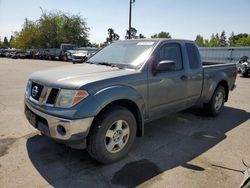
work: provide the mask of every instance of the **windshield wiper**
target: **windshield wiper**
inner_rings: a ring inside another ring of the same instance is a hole
[[[118,65],[120,64],[116,64],[105,62],[96,62],[95,64],[99,65],[103,65],[112,67],[116,67],[120,69],[124,69],[120,66]]]
[[[134,69],[135,67],[128,64],[122,63],[118,64],[120,63],[114,63],[102,62],[88,61],[86,63],[94,64],[99,65],[103,65],[112,67],[116,67],[120,69],[123,69],[130,68]]]
[[[115,65],[107,62],[97,62],[99,63],[95,63],[101,65],[109,66],[113,67]]]
[[[113,64],[106,62],[96,62],[86,61],[83,63],[93,64],[98,65],[102,65],[114,67],[114,64]]]

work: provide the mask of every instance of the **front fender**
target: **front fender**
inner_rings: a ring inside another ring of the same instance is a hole
[[[128,86],[118,85],[116,86],[111,86],[103,89],[95,93],[93,96],[98,103],[100,104],[101,108],[97,109],[96,113],[97,115],[100,111],[102,109],[109,104],[115,101],[119,100],[123,99],[122,100],[126,99],[131,101],[135,103],[139,109],[142,114],[146,113],[145,112],[145,103],[143,97],[133,88]]]

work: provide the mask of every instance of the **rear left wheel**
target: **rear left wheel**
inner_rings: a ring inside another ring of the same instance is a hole
[[[207,111],[209,115],[213,116],[217,116],[221,111],[224,105],[224,104],[226,97],[225,88],[222,86],[218,86],[209,102],[210,103],[205,104],[205,108]]]
[[[97,118],[92,126],[93,126],[90,131],[88,138],[87,149],[90,155],[98,161],[105,164],[114,162],[119,160],[125,156],[129,151],[133,143],[136,136],[137,125],[136,124],[136,120],[133,114],[127,109],[123,107],[117,106],[108,110],[99,116]]]

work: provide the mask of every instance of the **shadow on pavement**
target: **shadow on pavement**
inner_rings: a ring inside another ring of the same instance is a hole
[[[198,109],[190,109],[147,124],[145,128],[145,136],[137,139],[129,155],[119,162],[109,165],[101,165],[92,159],[85,150],[74,150],[59,144],[45,137],[37,135],[27,140],[27,148],[28,154],[34,166],[47,182],[54,187],[111,187],[115,186],[128,187],[133,187],[142,183],[163,172],[178,166],[182,166],[188,169],[194,170],[199,172],[205,170],[204,168],[189,164],[188,162],[205,152],[226,138],[226,133],[240,125],[250,118],[250,113],[243,110],[226,107],[220,116],[216,118],[207,117]]]

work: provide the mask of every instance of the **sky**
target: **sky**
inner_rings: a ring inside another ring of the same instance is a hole
[[[187,39],[194,40],[197,34],[204,36],[204,38],[210,38],[212,33],[221,33],[224,29],[228,37],[232,33],[250,33],[250,0],[162,0],[136,0],[132,8],[132,26],[138,30],[138,34],[141,33],[147,37],[162,31],[170,32],[172,38]],[[77,0],[0,0],[0,36],[3,41],[4,35],[9,38],[14,31],[20,31],[25,18],[32,20],[37,20],[41,14],[40,6],[44,10],[50,11],[57,10],[68,12],[72,14],[79,14],[86,19],[90,32],[89,38],[91,42],[100,43],[106,40],[108,28],[113,28],[116,33],[120,35],[120,39],[124,39],[128,25],[129,0]]]

